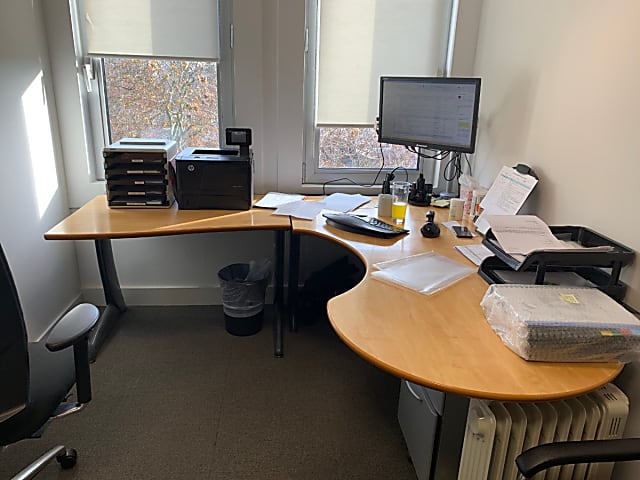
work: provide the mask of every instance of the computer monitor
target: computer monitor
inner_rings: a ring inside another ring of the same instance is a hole
[[[382,76],[380,81],[379,126],[379,142],[418,147],[425,147],[435,150],[468,153],[473,153],[475,149],[481,78],[425,77],[396,77]]]

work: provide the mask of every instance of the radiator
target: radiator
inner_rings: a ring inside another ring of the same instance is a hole
[[[515,480],[517,476],[516,457],[523,451],[536,445],[556,441],[622,438],[628,414],[628,397],[614,384],[608,384],[593,392],[567,400],[548,402],[505,402],[471,399],[469,403],[465,433],[457,480]],[[600,463],[559,466],[537,474],[534,478],[538,480],[610,480],[614,463]]]

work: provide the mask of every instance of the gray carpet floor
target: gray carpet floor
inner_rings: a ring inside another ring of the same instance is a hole
[[[343,345],[325,320],[301,327],[298,333],[285,332],[285,357],[277,360],[273,355],[272,329],[268,319],[260,333],[247,337],[235,337],[225,332],[222,308],[218,307],[136,307],[128,311],[92,366],[94,400],[80,413],[52,422],[42,439],[19,442],[0,452],[0,478],[8,478],[44,451],[58,443],[77,448],[80,460],[74,469],[63,471],[55,461],[38,476],[40,480],[76,479],[416,479],[396,418],[399,380],[367,363]]]

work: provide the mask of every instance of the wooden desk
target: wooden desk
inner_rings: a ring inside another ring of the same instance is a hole
[[[284,233],[290,229],[290,217],[272,215],[272,210],[254,209],[244,211],[230,210],[179,210],[176,204],[167,209],[112,209],[108,207],[106,195],[99,195],[44,234],[46,240],[94,240],[100,273],[107,306],[92,334],[91,341],[91,355],[93,360],[116,319],[126,308],[120,287],[114,262],[111,244],[111,239],[149,237],[211,232],[221,232],[255,230],[275,230],[276,242],[275,294],[276,316],[274,342],[275,356],[282,356],[282,313],[283,295]]]
[[[477,268],[452,246],[481,241],[479,236],[472,240],[458,238],[441,224],[441,237],[434,239],[423,238],[419,231],[424,222],[427,208],[410,206],[405,228],[411,229],[410,235],[389,239],[379,239],[346,232],[327,225],[322,215],[311,221],[294,219],[292,225],[294,235],[306,234],[328,238],[354,252],[366,265],[365,278],[353,289],[329,301],[328,312],[333,328],[347,345],[366,360],[396,376],[441,391],[469,397],[504,400],[525,401],[553,400],[575,396],[593,390],[615,378],[623,368],[621,364],[527,362],[505,347],[486,321],[479,303],[489,286],[479,275],[474,274],[433,295],[422,295],[406,288],[381,282],[371,277],[372,265],[376,262],[404,257],[433,250],[442,255]],[[436,213],[436,223],[447,221],[448,210],[432,208]],[[361,213],[375,215],[375,201],[364,207]]]
[[[313,235],[329,239],[354,252],[363,262],[366,268],[364,279],[353,289],[330,300],[327,309],[331,324],[342,340],[354,351],[369,362],[399,378],[443,392],[431,466],[432,479],[449,480],[457,475],[465,431],[469,397],[514,401],[540,401],[572,397],[595,389],[615,378],[623,368],[621,364],[580,364],[527,362],[509,350],[489,326],[480,307],[480,302],[489,285],[478,275],[473,274],[433,295],[424,295],[403,287],[384,283],[371,277],[373,263],[432,251],[477,268],[452,246],[481,241],[479,236],[474,239],[459,239],[442,225],[440,238],[426,239],[420,233],[428,207],[410,207],[405,225],[412,233],[393,239],[379,239],[351,233],[327,225],[321,215],[312,221],[292,219],[292,230],[289,286],[297,284],[297,258],[301,234]],[[448,210],[433,209],[439,224],[447,220]],[[373,200],[358,213],[376,216]]]
[[[352,290],[331,300],[327,307],[333,327],[344,342],[369,362],[401,378],[442,391],[464,396],[506,400],[551,400],[575,396],[592,390],[615,378],[622,368],[620,364],[579,364],[527,362],[507,349],[489,327],[479,304],[488,284],[475,274],[442,291],[430,296],[419,294],[404,288],[383,283],[370,277],[371,265],[379,261],[403,257],[432,250],[458,261],[474,266],[451,247],[471,240],[458,239],[443,226],[440,238],[428,240],[419,234],[427,208],[410,206],[406,226],[412,234],[394,239],[380,239],[349,233],[326,225],[323,216],[310,221],[272,215],[272,210],[255,209],[244,211],[204,210],[179,210],[175,205],[169,209],[109,209],[104,195],[99,195],[44,234],[47,240],[94,240],[107,304],[105,318],[127,309],[120,291],[110,243],[112,239],[146,237],[208,232],[251,230],[274,230],[276,234],[276,298],[281,304],[285,231],[292,230],[292,253],[299,247],[299,234],[307,234],[327,238],[353,251],[367,267],[365,278]],[[94,333],[94,346],[99,347],[110,321],[102,321]],[[278,319],[275,353],[282,355],[281,326]],[[435,209],[439,223],[446,219],[447,211]],[[361,212],[375,215],[374,201]]]

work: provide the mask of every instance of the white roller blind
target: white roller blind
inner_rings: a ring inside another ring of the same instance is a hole
[[[319,126],[373,125],[378,111],[379,77],[383,75],[434,76],[438,74],[443,61],[449,27],[449,0],[319,0],[317,122]]]
[[[79,11],[85,44],[89,55],[102,56],[130,56],[205,59],[219,59],[218,0],[80,0]]]

